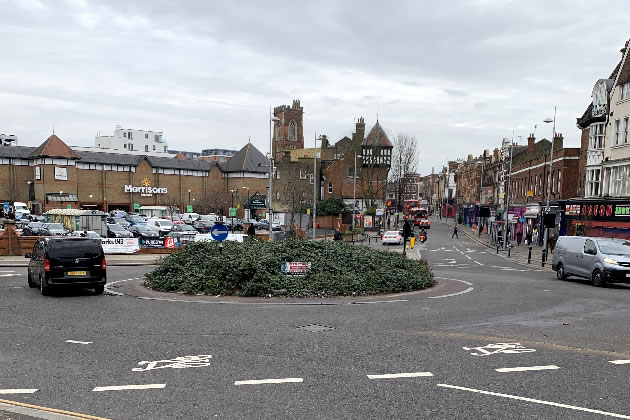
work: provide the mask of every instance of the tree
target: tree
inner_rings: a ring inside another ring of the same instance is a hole
[[[301,227],[302,215],[306,213],[307,208],[312,207],[312,188],[305,182],[294,182],[288,181],[281,193],[284,198],[283,202],[286,206],[290,214],[290,228],[292,229],[294,225],[296,215],[299,215],[299,224]]]
[[[392,160],[392,167],[390,173],[389,182],[396,186],[396,201],[399,211],[403,210],[401,201],[404,199],[404,193],[411,181],[410,175],[415,173],[417,169],[418,155],[418,144],[415,137],[404,134],[400,134],[395,138]]]
[[[161,200],[161,204],[165,206],[166,206],[167,213],[172,220],[173,217],[179,210],[183,204],[181,200],[177,197],[173,196],[167,196]]]

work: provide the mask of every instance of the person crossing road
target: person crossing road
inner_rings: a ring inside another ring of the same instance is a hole
[[[458,229],[457,225],[455,225],[453,231],[453,233],[451,239],[453,239],[453,237],[457,237],[457,239],[459,239],[458,234]]]

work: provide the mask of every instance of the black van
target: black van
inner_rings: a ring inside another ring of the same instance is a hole
[[[39,239],[35,243],[32,254],[26,254],[25,258],[30,258],[28,269],[28,286],[34,288],[39,285],[42,295],[47,295],[52,287],[65,286],[74,286],[94,289],[97,295],[103,293],[106,280],[106,261],[100,240],[81,237],[71,237],[57,238],[52,237]]]

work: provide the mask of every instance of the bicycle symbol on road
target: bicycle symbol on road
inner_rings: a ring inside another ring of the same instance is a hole
[[[132,368],[132,371],[146,371],[156,369],[171,368],[178,369],[200,367],[205,367],[210,365],[211,355],[198,355],[194,356],[181,356],[169,360],[147,361],[142,361],[137,364],[140,365],[147,365],[144,367],[136,368]]]
[[[530,349],[526,348],[519,343],[494,343],[479,347],[461,347],[467,351],[474,350],[476,351],[469,354],[479,356],[486,356],[499,353],[515,354],[524,353],[535,352],[535,349]]]

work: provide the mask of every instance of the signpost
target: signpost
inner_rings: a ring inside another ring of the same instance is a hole
[[[267,207],[266,204],[266,198],[263,194],[256,193],[251,196],[249,202],[249,208],[252,209],[263,209]]]
[[[133,205],[134,210],[139,210],[140,207],[140,203],[134,202]]]
[[[212,227],[210,231],[211,235],[213,239],[219,242],[219,250],[221,254],[223,249],[222,243],[228,236],[229,232],[227,226],[221,223],[215,223]]]
[[[193,211],[193,206],[191,205],[187,205],[186,208],[186,212],[188,213],[192,213]]]

